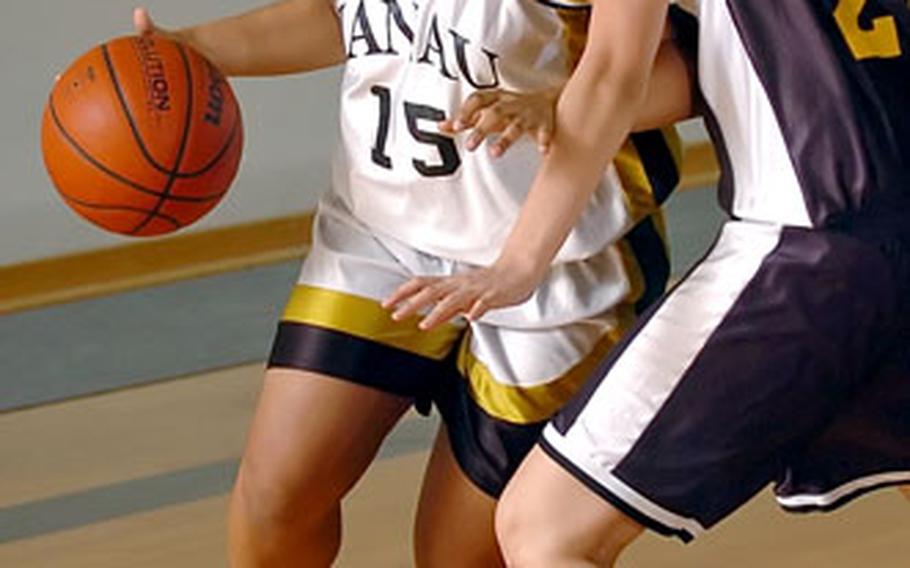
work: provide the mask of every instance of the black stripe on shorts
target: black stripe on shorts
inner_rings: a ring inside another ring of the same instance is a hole
[[[472,398],[468,388],[469,381],[453,370],[446,381],[441,382],[442,389],[435,394],[435,401],[447,427],[452,451],[461,470],[474,485],[494,499],[498,499],[515,470],[537,441],[546,421],[523,424],[517,424],[498,419],[486,413]]]
[[[306,324],[285,321],[280,323],[268,363],[269,368],[290,368],[315,372],[343,379],[401,396],[422,399],[428,395],[431,386],[443,373],[444,363],[403,350],[337,331]]]

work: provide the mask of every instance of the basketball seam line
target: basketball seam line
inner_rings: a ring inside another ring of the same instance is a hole
[[[222,158],[232,146],[238,132],[238,121],[235,116],[234,123],[225,143],[214,156],[211,161],[198,170],[190,172],[176,172],[174,175],[179,179],[189,179],[203,175],[215,167],[220,162]],[[224,195],[224,191],[219,195]]]
[[[153,168],[168,176],[175,175],[180,178],[191,178],[204,174],[214,167],[229,148],[237,131],[237,115],[227,140],[218,151],[213,159],[197,171],[183,172],[170,170],[158,163],[147,147],[134,121],[115,70],[109,56],[106,44],[101,46],[106,66],[122,109],[128,122],[134,138],[140,151]]]
[[[52,95],[49,101],[49,109],[55,125],[69,145],[89,163],[103,173],[128,186],[142,193],[158,197],[162,197],[162,192],[144,186],[110,169],[88,153],[70,134],[63,125],[57,113]],[[224,195],[226,191],[216,194],[201,196],[182,196],[168,195],[169,199],[182,202],[205,202],[218,199]]]
[[[81,200],[65,193],[61,191],[60,193],[65,199],[83,207],[94,209],[120,211],[126,211],[139,213],[147,215],[151,214],[156,217],[160,218],[172,224],[177,228],[182,228],[179,220],[167,214],[148,209],[133,206],[119,205],[113,205],[93,203]]]
[[[213,159],[198,170],[187,172],[172,171],[158,163],[145,144],[144,140],[133,118],[112,62],[105,43],[101,47],[103,57],[117,96],[133,134],[134,139],[140,151],[151,166],[159,172],[169,176],[174,175],[180,178],[190,178],[200,176],[213,168],[230,147],[237,132],[238,121],[236,113],[232,129],[225,144],[218,151]]]
[[[168,198],[177,178],[175,174],[179,169],[185,154],[189,136],[189,128],[192,116],[194,102],[193,91],[193,76],[189,61],[185,51],[180,43],[175,43],[183,64],[187,89],[187,99],[180,144],[173,168],[168,172],[168,179],[152,211],[128,233],[136,235],[145,228],[158,214]],[[138,128],[126,103],[108,51],[107,44],[101,44],[102,53],[124,113],[141,149],[145,153],[143,145],[138,136]],[[154,160],[150,160],[154,168]]]

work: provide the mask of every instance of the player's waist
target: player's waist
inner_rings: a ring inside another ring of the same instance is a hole
[[[489,312],[480,320],[485,323],[523,329],[537,329],[560,325],[598,314],[621,304],[627,304],[638,299],[638,290],[629,271],[634,263],[648,263],[647,259],[639,258],[637,252],[618,245],[608,246],[593,255],[578,261],[555,264],[547,273],[537,288],[527,300],[518,305]],[[435,255],[375,229],[353,215],[338,196],[331,193],[321,199],[315,223],[314,252],[307,261],[306,268],[322,275],[333,274],[344,280],[352,278],[367,290],[372,290],[363,279],[363,274],[343,268],[344,260],[339,265],[337,256],[323,254],[326,248],[336,250],[365,236],[377,245],[378,249],[360,246],[350,250],[353,259],[379,249],[387,253],[375,258],[394,259],[399,269],[408,274],[419,274],[429,276],[446,276],[469,269],[477,263],[465,263],[452,258]],[[369,291],[367,297],[383,298]],[[318,267],[328,259],[332,259],[326,266]],[[354,252],[359,248],[363,253]]]
[[[408,205],[407,199],[391,200],[378,199],[376,194],[366,195],[336,187],[333,195],[326,198],[378,235],[395,240],[421,252],[446,259],[473,265],[488,265],[495,261],[501,250],[518,213],[518,204],[511,209],[494,207],[473,209],[465,207],[463,203],[439,200],[432,207]],[[594,210],[588,212],[570,233],[553,261],[556,264],[586,259],[599,253],[621,238],[628,230],[627,216],[622,212]]]
[[[481,220],[475,219],[460,226],[449,225],[443,228],[431,222],[415,222],[422,215],[416,212],[412,214],[405,212],[394,215],[369,206],[354,206],[352,210],[353,215],[376,233],[388,238],[392,238],[424,253],[450,260],[477,266],[489,265],[495,261],[503,247],[512,223],[498,219],[488,218],[489,224],[484,224]],[[616,227],[615,231],[610,231],[605,227],[592,227],[581,224],[571,231],[553,261],[553,265],[587,259],[600,253],[622,237],[626,227]]]

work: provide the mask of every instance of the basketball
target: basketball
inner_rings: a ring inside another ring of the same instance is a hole
[[[166,234],[193,223],[215,207],[227,191],[238,169],[244,140],[240,108],[228,82],[214,66],[191,48],[160,36],[121,37],[95,47],[77,59],[56,79],[43,114],[41,144],[45,165],[55,187],[69,207],[85,219],[106,230],[125,235],[148,236]]]

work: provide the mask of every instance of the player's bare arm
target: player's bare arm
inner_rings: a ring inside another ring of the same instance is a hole
[[[519,303],[529,296],[545,274],[552,260],[585,207],[602,173],[618,151],[649,99],[649,81],[661,42],[667,10],[667,0],[598,0],[593,5],[587,44],[577,68],[566,85],[557,103],[555,130],[552,141],[520,215],[496,262],[491,266],[445,279],[416,279],[402,286],[384,304],[396,307],[392,317],[403,318],[433,306],[420,325],[429,329],[462,313],[474,320],[490,309]]]
[[[473,151],[489,138],[489,152],[495,156],[501,155],[525,134],[533,139],[542,154],[548,150],[555,122],[555,106],[560,94],[558,89],[528,93],[519,93],[501,89],[492,89],[473,92],[453,117],[440,123],[440,130],[449,134],[470,133],[464,143],[468,151]],[[692,116],[693,112],[691,64],[668,34],[658,50],[648,85],[647,99],[633,126],[633,131],[644,131],[669,125]]]
[[[667,9],[667,0],[598,0],[593,5],[587,44],[577,68],[569,80],[557,104],[556,127],[550,152],[545,156],[521,213],[495,265],[498,269],[525,276],[523,290],[497,290],[494,285],[481,299],[491,307],[500,305],[498,297],[527,296],[546,271],[569,231],[585,207],[592,191],[631,130],[647,99],[649,78],[661,40]]]
[[[495,156],[502,155],[525,134],[534,140],[542,154],[547,152],[555,124],[555,106],[560,94],[558,89],[527,93],[519,93],[502,89],[478,90],[469,96],[455,115],[439,124],[440,130],[453,135],[470,131],[464,143],[466,150],[473,151],[489,138],[489,152]],[[646,101],[633,126],[633,131],[642,131],[662,127],[690,117],[693,113],[691,64],[673,40],[672,33],[668,24],[654,63],[648,86]]]
[[[158,28],[144,8],[137,8],[134,13],[134,26],[138,34],[159,33],[190,45],[216,65],[224,74],[234,76],[257,76],[287,74],[318,69],[340,64],[346,59],[337,15],[330,0],[285,0],[243,13],[172,31]]]

